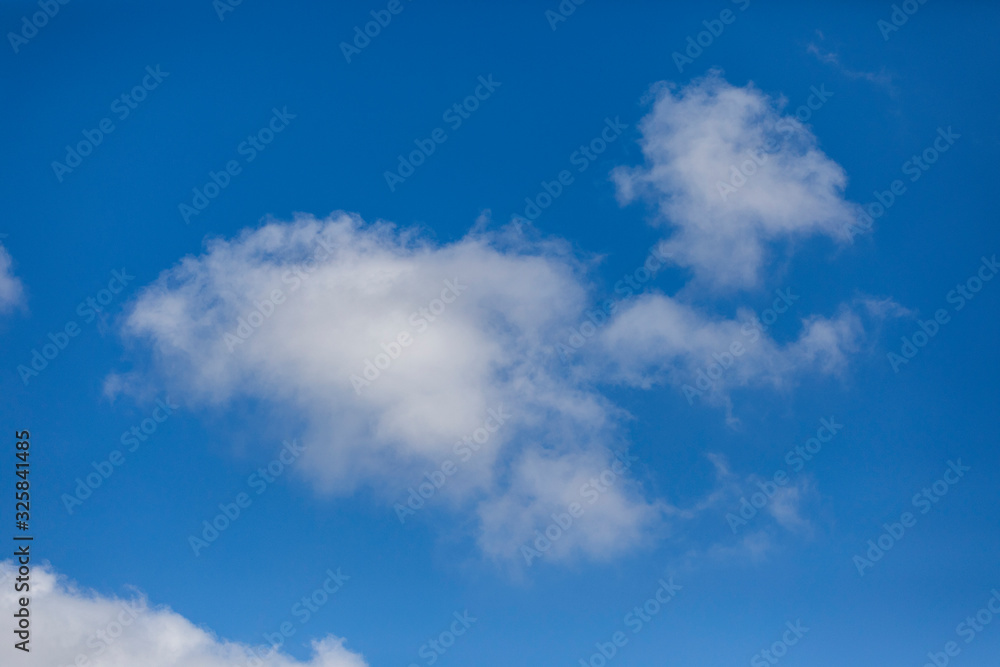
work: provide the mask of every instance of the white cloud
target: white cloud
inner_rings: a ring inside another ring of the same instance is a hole
[[[285,654],[222,639],[166,607],[152,607],[142,595],[127,600],[107,597],[79,589],[47,567],[34,566],[31,573],[30,609],[31,631],[30,652],[25,653],[12,647],[13,641],[5,641],[2,652],[11,658],[3,663],[42,667],[71,667],[82,663],[92,667],[301,667],[366,667],[366,662],[360,655],[345,648],[343,639],[332,636],[313,642],[311,658],[304,663]],[[11,619],[19,606],[11,581],[18,574],[11,560],[0,562],[0,605],[5,619]],[[253,659],[251,649],[265,657]],[[88,662],[78,661],[81,656],[87,657]]]
[[[4,246],[0,243],[0,313],[6,312],[23,303],[24,295],[23,285],[19,279],[14,275],[12,258]]]
[[[633,386],[649,387],[660,382],[689,387],[721,397],[732,387],[768,384],[777,388],[808,371],[837,375],[846,369],[849,354],[856,350],[863,335],[861,320],[846,307],[833,318],[811,316],[801,320],[801,329],[797,339],[783,345],[776,343],[762,327],[759,319],[751,311],[741,310],[737,319],[710,319],[685,303],[661,294],[646,294],[629,303],[599,335],[597,362],[605,364],[604,375]]]
[[[744,310],[733,320],[710,316],[681,298],[649,293],[624,304],[575,363],[563,364],[553,350],[592,304],[586,269],[565,241],[539,238],[533,230],[516,223],[492,232],[482,219],[465,238],[445,245],[384,222],[367,225],[356,216],[341,212],[321,221],[305,215],[288,224],[272,222],[228,240],[211,240],[202,255],[188,256],[139,293],[126,315],[125,337],[148,345],[154,354],[153,370],[109,377],[106,390],[141,393],[158,384],[195,407],[209,405],[221,408],[245,398],[291,419],[307,447],[300,470],[322,493],[349,494],[365,484],[392,504],[450,459],[459,469],[435,494],[433,502],[476,517],[479,548],[496,559],[520,559],[520,549],[584,494],[587,483],[613,465],[611,450],[622,449],[625,414],[594,388],[608,380],[646,388],[667,382],[682,387],[739,341],[747,349],[711,387],[699,387],[708,400],[729,404],[728,391],[736,386],[783,386],[805,371],[840,374],[863,334],[859,318],[846,308],[833,317],[801,316],[799,338],[781,345],[764,333],[748,340]],[[841,198],[845,172],[816,148],[815,137],[796,120],[781,117],[774,102],[752,87],[734,88],[714,73],[677,92],[664,89],[641,127],[647,166],[615,172],[621,197],[627,200],[641,194],[653,196],[674,233],[660,248],[694,271],[695,282],[720,288],[755,287],[772,243],[813,234],[836,235],[850,219],[852,206]],[[690,518],[715,496],[684,510],[646,497],[632,471],[605,489],[544,556],[548,559],[611,558],[658,534],[665,517]],[[771,151],[762,168],[737,191],[721,197],[716,184],[750,151],[768,144]],[[512,415],[465,461],[454,445],[489,426],[490,409]]]
[[[593,451],[556,455],[541,450],[529,451],[516,465],[513,487],[504,496],[480,505],[479,512],[484,528],[480,544],[486,554],[503,558],[525,557],[525,563],[534,562],[534,557],[523,549],[535,549],[540,560],[556,561],[573,557],[580,551],[596,559],[609,559],[652,539],[651,528],[667,513],[674,511],[664,503],[647,504],[633,500],[639,493],[624,466],[630,457],[624,455],[619,459]]]
[[[858,300],[863,307],[874,317],[883,320],[891,318],[902,318],[911,317],[915,315],[914,311],[906,308],[896,302],[892,298],[884,297],[863,296]]]
[[[357,218],[342,213],[323,222],[304,216],[291,225],[273,223],[230,240],[212,240],[203,256],[187,257],[141,292],[127,316],[126,334],[151,344],[172,396],[186,396],[189,402],[224,404],[243,396],[290,408],[305,423],[303,465],[299,467],[321,491],[350,494],[359,484],[370,484],[392,500],[448,458],[459,463],[459,472],[439,493],[454,506],[478,506],[482,529],[479,541],[488,554],[514,553],[523,533],[506,521],[517,507],[519,520],[544,519],[564,499],[579,494],[580,475],[600,471],[611,461],[607,449],[618,442],[619,411],[598,393],[578,388],[550,346],[588,303],[580,267],[564,243],[530,239],[517,225],[492,233],[477,231],[454,243],[439,246],[387,224],[365,225]],[[558,554],[600,557],[635,543],[657,512],[639,494],[620,483],[605,494],[596,510],[561,542]],[[481,450],[463,463],[453,445],[482,426],[489,410],[501,408],[511,415]],[[277,288],[285,298],[244,340],[230,337],[255,308]],[[366,359],[386,367],[365,386],[351,376],[363,377]],[[411,335],[409,346],[388,349],[397,358],[377,357],[403,331]],[[321,258],[310,271],[302,264],[318,251]],[[449,303],[439,301],[450,282],[460,294],[446,293]],[[124,383],[117,376],[108,383],[111,389]]]
[[[772,244],[818,234],[846,240],[842,231],[853,219],[854,206],[842,198],[847,176],[842,168],[819,150],[813,133],[793,117],[780,114],[780,105],[750,84],[740,88],[727,83],[716,70],[682,88],[660,84],[652,111],[640,122],[645,166],[617,169],[614,173],[620,199],[627,203],[640,196],[653,200],[658,208],[658,220],[673,230],[666,246],[680,265],[692,268],[697,283],[724,289],[756,287],[760,282],[760,274]],[[744,170],[752,175],[733,176],[749,160]],[[759,167],[750,157],[758,156]]]

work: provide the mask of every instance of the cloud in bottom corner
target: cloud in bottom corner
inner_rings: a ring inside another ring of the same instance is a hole
[[[107,597],[79,588],[47,566],[32,569],[29,607],[31,635],[27,654],[13,647],[13,642],[0,649],[0,656],[17,655],[18,664],[41,667],[71,667],[78,664],[93,667],[119,667],[123,665],[140,665],[153,667],[368,667],[362,656],[345,648],[345,640],[331,635],[312,642],[312,657],[305,663],[271,648],[226,641],[164,606],[152,607],[142,594],[126,599]],[[26,593],[16,593],[10,583],[18,574],[11,560],[0,562],[0,609],[7,619],[19,608],[18,598]]]

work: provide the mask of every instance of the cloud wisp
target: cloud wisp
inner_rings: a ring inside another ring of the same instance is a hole
[[[0,243],[0,315],[24,304],[24,291],[23,284],[13,271],[13,260],[5,247]]]

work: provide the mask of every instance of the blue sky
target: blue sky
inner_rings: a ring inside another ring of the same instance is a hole
[[[36,592],[31,656],[3,645],[4,662],[63,667],[84,654],[93,665],[247,665],[246,652],[293,628],[266,665],[837,665],[923,665],[940,653],[956,664],[983,665],[1000,649],[1000,622],[984,623],[997,579],[996,450],[997,201],[997,8],[985,2],[909,3],[895,15],[892,3],[567,3],[557,4],[296,3],[223,5],[206,0],[169,3],[68,2],[32,32],[37,2],[3,2],[5,84],[0,285],[7,488],[14,478],[13,430],[30,429]],[[93,639],[119,616],[123,599],[142,607],[113,642]],[[409,491],[438,480],[423,507],[406,512]],[[379,17],[386,25],[352,50],[341,46]],[[4,610],[15,606],[8,561],[2,568]],[[237,517],[208,542],[221,505]],[[111,470],[93,490],[78,485]],[[13,500],[0,513],[13,526]]]

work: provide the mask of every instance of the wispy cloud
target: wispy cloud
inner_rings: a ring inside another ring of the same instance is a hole
[[[12,258],[4,246],[0,243],[0,313],[7,312],[24,304],[24,290],[22,282],[14,275]]]
[[[826,50],[814,40],[807,47],[807,52],[815,57],[822,63],[829,65],[847,78],[855,80],[864,80],[885,88],[892,92],[892,78],[886,71],[884,66],[880,68],[878,72],[853,70],[844,65],[838,53]],[[825,37],[821,31],[817,30],[816,34],[819,42],[825,41]]]
[[[706,316],[691,306],[671,297],[653,293],[645,296],[628,305],[601,334],[600,360],[607,365],[604,374],[630,386],[649,387],[659,383],[691,388],[723,400],[732,387],[769,385],[780,387],[807,373],[839,374],[846,370],[851,355],[865,334],[860,318],[847,307],[831,318],[816,316],[800,317],[801,327],[798,339],[784,344],[776,344],[756,315],[746,310],[740,312],[737,319],[717,319]]]

